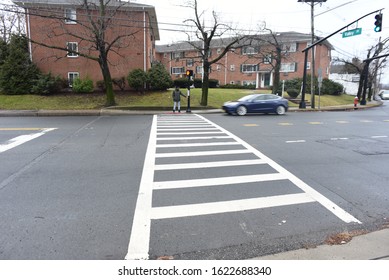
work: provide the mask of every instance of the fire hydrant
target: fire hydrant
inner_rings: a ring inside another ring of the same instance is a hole
[[[356,96],[354,99],[354,110],[358,109],[357,108],[357,105],[359,101],[358,97]]]

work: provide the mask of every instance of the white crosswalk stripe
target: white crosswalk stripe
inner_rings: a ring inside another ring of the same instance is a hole
[[[154,120],[150,135],[149,144],[137,203],[128,252],[126,259],[147,259],[149,247],[146,236],[150,236],[150,228],[151,220],[156,220],[236,212],[242,211],[309,203],[316,203],[320,204],[346,223],[361,223],[358,220],[332,202],[275,162],[236,136],[219,126],[199,115],[164,115],[154,116]],[[233,200],[185,204],[180,204],[180,201],[174,201],[174,205],[153,206],[152,197],[154,192],[162,192],[170,190],[179,190],[192,189],[196,191],[203,188],[230,186],[236,185],[243,189],[245,185],[255,183],[259,189],[264,182],[276,182],[281,185],[286,182],[294,184],[301,192]],[[206,178],[176,178],[173,172],[186,170],[195,172],[200,169],[210,169]],[[239,174],[239,169],[249,165],[267,168],[258,173],[256,168],[248,169],[254,174]],[[233,172],[227,176],[214,175],[211,170],[225,168],[232,167]],[[158,179],[158,175],[165,174],[164,172],[170,172],[168,178]],[[240,156],[245,158],[230,158]]]

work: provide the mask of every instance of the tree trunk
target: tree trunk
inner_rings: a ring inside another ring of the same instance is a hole
[[[209,69],[210,67],[208,63],[204,61],[203,71],[203,75],[202,92],[201,105],[203,106],[207,106],[208,102],[208,98],[209,82]]]
[[[112,80],[109,68],[107,59],[105,56],[105,58],[100,56],[100,58],[99,62],[103,77],[106,90],[106,102],[105,106],[112,106],[116,105],[114,93],[113,89]]]
[[[277,47],[276,49],[277,51],[276,56],[276,63],[274,69],[274,75],[272,93],[274,94],[282,96],[282,92],[278,93],[278,91],[280,83],[280,70],[282,57],[281,48]]]

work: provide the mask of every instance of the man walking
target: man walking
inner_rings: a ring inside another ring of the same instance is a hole
[[[179,114],[180,112],[180,96],[186,97],[180,90],[178,86],[176,86],[174,91],[172,93],[172,98],[174,103],[173,106],[173,113],[175,113],[176,107],[177,107]]]

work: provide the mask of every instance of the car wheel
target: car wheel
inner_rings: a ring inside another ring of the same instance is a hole
[[[285,111],[285,107],[280,105],[280,107],[279,105],[276,109],[276,113],[279,115],[281,115],[285,114],[286,110]]]
[[[241,105],[242,106],[240,106],[236,109],[236,113],[240,116],[242,116],[246,115],[247,111],[247,108],[246,107]]]

